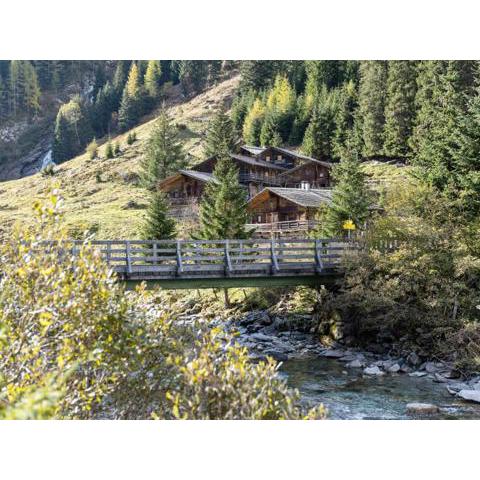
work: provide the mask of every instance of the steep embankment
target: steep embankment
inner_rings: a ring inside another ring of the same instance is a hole
[[[52,184],[58,186],[64,198],[65,219],[72,237],[87,229],[96,230],[98,238],[138,238],[138,229],[146,203],[145,191],[138,184],[138,173],[139,161],[143,154],[147,140],[155,120],[155,115],[150,115],[146,121],[133,129],[137,135],[137,141],[131,145],[127,145],[126,140],[128,133],[113,137],[111,141],[120,143],[122,152],[118,157],[107,160],[104,154],[104,147],[99,147],[100,158],[91,161],[85,153],[55,168],[55,176],[47,177],[37,174],[17,180],[0,183],[0,237],[6,237],[15,223],[27,224],[31,221],[33,213],[32,206],[34,200],[45,196]],[[205,92],[189,100],[185,100],[180,94],[178,85],[167,92],[166,106],[174,122],[180,126],[180,132],[192,164],[202,157],[202,142],[208,121],[211,115],[220,104],[230,104],[240,77],[236,76],[222,82]]]

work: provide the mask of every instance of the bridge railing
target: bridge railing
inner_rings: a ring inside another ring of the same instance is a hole
[[[91,240],[91,245],[98,249],[105,260],[121,278],[193,278],[248,277],[276,275],[303,275],[333,273],[339,266],[342,255],[353,246],[345,241],[334,239],[322,239],[314,240],[304,239],[256,240],[147,240]],[[73,247],[79,243],[74,241]]]

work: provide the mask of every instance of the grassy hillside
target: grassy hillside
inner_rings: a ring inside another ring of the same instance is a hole
[[[146,204],[145,190],[138,186],[138,166],[155,119],[155,115],[151,115],[146,121],[134,129],[137,134],[137,141],[130,146],[125,143],[128,132],[111,139],[120,143],[122,152],[119,157],[108,160],[104,158],[104,147],[100,148],[100,159],[90,160],[85,153],[57,167],[53,177],[43,177],[40,173],[17,180],[0,183],[0,237],[7,236],[15,223],[28,224],[32,217],[32,205],[34,200],[43,197],[52,184],[58,184],[65,201],[64,207],[66,222],[73,236],[78,236],[83,230],[90,229],[97,231],[97,238],[136,238]],[[229,105],[240,77],[236,76],[189,100],[185,100],[180,93],[179,86],[172,87],[167,91],[166,106],[175,123],[181,125],[181,133],[192,164],[202,157],[202,143],[208,120],[217,107],[224,102]]]

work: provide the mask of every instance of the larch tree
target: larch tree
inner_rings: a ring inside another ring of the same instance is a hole
[[[257,98],[253,103],[245,118],[243,126],[243,138],[246,143],[252,145],[258,145],[260,141],[260,135],[263,121],[265,114],[265,107],[262,101]]]
[[[131,65],[127,81],[124,88],[120,105],[119,114],[119,126],[122,131],[126,130],[132,127],[139,119],[143,112],[143,107],[142,88],[137,64],[134,61]]]
[[[159,60],[149,60],[144,78],[144,83],[147,95],[151,98],[154,99],[158,98],[159,93],[160,79],[162,74],[161,65]]]
[[[385,61],[362,61],[360,65],[359,104],[358,118],[361,126],[361,135],[363,143],[363,155],[368,156],[380,155],[383,150],[383,134],[385,119],[384,113],[385,109],[387,71],[387,65]]]
[[[231,153],[234,152],[236,144],[233,126],[233,122],[226,113],[224,108],[220,107],[210,121],[207,128],[204,152],[206,158],[213,156]]]
[[[167,113],[163,110],[160,114],[153,128],[147,143],[145,154],[140,163],[140,178],[144,187],[150,190],[154,190],[158,182],[186,165],[186,159],[183,147],[179,140],[178,129],[172,123]]]
[[[387,89],[387,96],[385,110],[384,152],[387,156],[396,157],[406,157],[409,152],[408,141],[411,135],[415,113],[416,73],[416,66],[414,61],[388,61]]]

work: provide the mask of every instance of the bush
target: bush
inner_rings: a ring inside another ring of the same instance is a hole
[[[106,159],[110,159],[114,158],[114,153],[113,146],[110,140],[109,140],[106,145],[105,150],[105,155]]]
[[[276,375],[276,367],[273,361],[254,364],[249,361],[245,350],[235,345],[231,335],[198,321],[189,324],[179,317],[184,311],[181,301],[172,301],[172,296],[153,295],[142,288],[135,292],[125,292],[101,258],[100,254],[86,242],[77,246],[76,255],[71,254],[72,244],[66,241],[58,209],[61,202],[54,192],[46,206],[36,202],[37,222],[32,232],[19,231],[0,249],[0,261],[3,273],[0,283],[0,418],[146,418],[247,419],[320,418],[325,414],[321,407],[305,413],[297,406],[298,394],[287,389],[285,382]]]
[[[115,142],[113,149],[114,156],[119,156],[121,154],[121,150],[120,146],[118,142]]]
[[[55,165],[52,163],[48,163],[41,171],[41,175],[44,177],[51,177],[55,175],[56,174]]]
[[[320,308],[318,314],[322,324],[340,319],[347,324],[346,329],[362,344],[390,342],[398,350],[415,350],[425,358],[434,357],[455,361],[462,369],[478,369],[480,365],[480,351],[471,347],[475,343],[471,339],[479,335],[480,312],[477,307],[480,303],[480,262],[478,238],[468,233],[471,229],[458,224],[455,217],[436,196],[430,197],[427,191],[412,189],[395,197],[387,198],[385,214],[371,223],[365,242],[365,251],[349,256],[345,263],[345,276],[336,295],[330,295]],[[387,252],[377,246],[388,242],[393,238],[398,239],[398,247],[393,251]],[[427,217],[419,208],[424,202],[429,206]]]
[[[98,145],[96,139],[94,138],[88,145],[86,149],[86,151],[90,160],[97,158],[98,154]]]
[[[130,131],[127,137],[127,143],[128,145],[132,145],[136,140],[137,139],[136,132],[134,131],[131,132]]]

